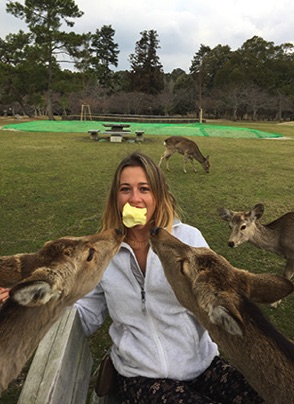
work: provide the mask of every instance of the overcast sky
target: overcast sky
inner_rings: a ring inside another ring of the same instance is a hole
[[[194,55],[199,49],[201,43],[213,48],[219,44],[229,45],[233,51],[238,48],[248,39],[256,35],[277,45],[287,42],[294,43],[294,0],[288,0],[148,0],[75,0],[76,3],[84,14],[81,18],[75,20],[74,30],[78,33],[93,32],[105,25],[111,25],[115,32],[114,40],[118,45],[120,52],[118,70],[130,69],[129,55],[134,52],[136,43],[141,37],[140,32],[153,29],[157,31],[160,44],[158,54],[165,73],[170,72],[176,68],[180,68],[188,72]],[[16,33],[21,29],[26,30],[25,24],[5,11],[6,0],[0,0],[0,36],[3,40],[8,33]],[[24,4],[23,0],[18,1]]]

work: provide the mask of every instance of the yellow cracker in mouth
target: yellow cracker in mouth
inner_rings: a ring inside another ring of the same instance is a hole
[[[147,209],[145,208],[137,208],[132,206],[128,203],[126,203],[123,208],[122,215],[123,224],[127,227],[130,228],[139,225],[145,225],[146,223],[147,217],[146,219]]]

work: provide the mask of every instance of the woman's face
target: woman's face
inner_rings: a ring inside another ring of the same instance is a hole
[[[139,208],[147,208],[147,224],[153,216],[156,206],[155,199],[147,179],[145,171],[142,167],[127,167],[122,170],[120,179],[120,183],[118,193],[118,204],[120,212],[122,212],[123,206],[128,202],[131,206]]]

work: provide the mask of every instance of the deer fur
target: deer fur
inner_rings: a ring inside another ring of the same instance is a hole
[[[202,166],[205,172],[209,174],[210,167],[209,156],[204,157],[199,148],[197,144],[193,141],[181,136],[172,136],[164,139],[165,152],[161,157],[159,162],[159,166],[161,166],[162,161],[166,159],[166,169],[170,172],[169,161],[172,154],[177,152],[183,155],[183,170],[186,174],[186,164],[189,159],[193,168],[196,173],[197,171],[194,165],[194,159],[198,161]]]
[[[267,250],[277,254],[286,259],[286,265],[283,274],[287,279],[291,279],[294,273],[294,212],[289,212],[268,224],[263,225],[258,221],[264,213],[264,205],[259,203],[253,206],[253,208],[248,211],[234,211],[224,208],[218,209],[219,216],[224,220],[229,222],[231,229],[231,234],[229,238],[228,245],[234,248],[247,241],[259,248]]]
[[[112,230],[99,233],[94,235],[81,237],[66,237],[53,241],[47,242],[41,250],[34,254],[22,254],[0,257],[0,286],[11,288],[9,298],[0,309],[0,395],[8,386],[11,381],[16,378],[26,362],[31,356],[41,340],[53,324],[63,313],[66,308],[93,289],[100,280],[109,262],[118,249],[123,238],[120,232]]]
[[[241,372],[251,385],[268,404],[294,403],[294,391],[293,387],[294,373],[294,344],[275,329],[254,303],[270,303],[286,296],[293,291],[293,283],[283,277],[267,274],[254,274],[247,271],[235,268],[223,257],[208,248],[195,248],[183,243],[163,229],[159,228],[152,231],[150,241],[153,249],[158,255],[162,263],[166,276],[180,303],[192,312],[229,359]]]

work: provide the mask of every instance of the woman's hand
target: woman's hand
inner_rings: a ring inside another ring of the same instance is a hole
[[[0,286],[0,303],[3,303],[8,299],[9,295],[9,289],[5,288],[1,288]]]

